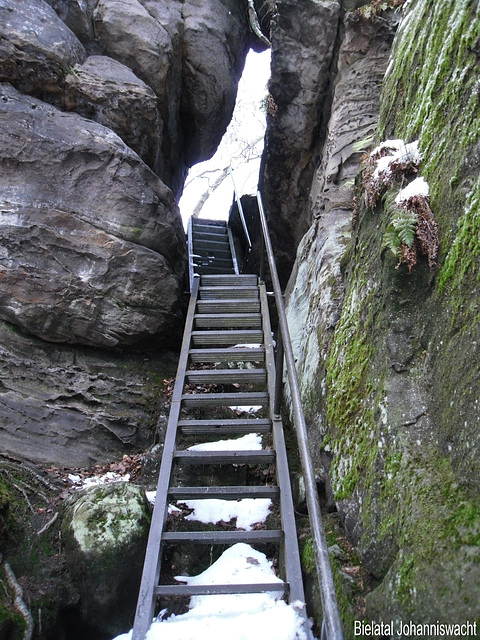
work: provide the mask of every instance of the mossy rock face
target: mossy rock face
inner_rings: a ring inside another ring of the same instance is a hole
[[[113,636],[130,627],[140,581],[149,527],[151,510],[142,488],[123,482],[117,482],[83,490],[69,499],[65,509],[62,530],[67,551],[69,568],[80,595],[80,608],[83,622],[103,633]]]
[[[480,598],[480,454],[478,397],[480,362],[480,277],[480,187],[478,62],[480,35],[480,6],[464,0],[414,0],[408,6],[395,43],[392,64],[384,82],[379,141],[388,138],[418,139],[423,156],[420,172],[430,183],[431,207],[439,225],[441,245],[438,268],[432,269],[421,259],[410,274],[405,267],[395,268],[396,260],[382,243],[399,183],[389,189],[374,211],[361,209],[352,243],[343,263],[347,291],[326,364],[325,418],[330,447],[334,453],[331,474],[333,488],[346,529],[368,568],[382,583],[367,599],[367,617],[376,620],[404,619],[420,622],[478,620],[478,602]]]
[[[430,183],[431,207],[439,226],[440,248],[437,267],[431,269],[422,256],[410,274],[383,243],[401,183],[396,182],[383,192],[374,210],[359,207],[352,239],[341,260],[343,294],[338,319],[328,327],[317,326],[318,345],[311,351],[315,370],[300,369],[301,387],[319,389],[318,394],[304,395],[314,444],[324,435],[322,450],[312,455],[327,460],[332,489],[347,534],[365,566],[380,584],[366,599],[366,619],[424,622],[478,620],[480,593],[480,419],[478,392],[480,384],[480,95],[478,73],[480,50],[480,4],[467,0],[413,0],[406,4],[384,85],[377,143],[392,137],[411,142],[418,139],[423,158],[418,173]],[[315,275],[319,262],[312,252],[297,267]],[[315,311],[306,304],[297,313],[308,328],[314,323]],[[315,278],[310,278],[309,287],[296,294],[310,297],[310,306],[315,305]],[[309,347],[313,331],[294,337]],[[353,637],[353,629],[345,629],[345,637]]]

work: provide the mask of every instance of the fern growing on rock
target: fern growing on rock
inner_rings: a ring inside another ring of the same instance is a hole
[[[390,249],[395,256],[399,258],[397,269],[404,262],[410,271],[416,263],[416,252],[414,248],[418,218],[414,212],[406,210],[398,210],[393,217],[386,231],[384,238],[384,245]]]
[[[400,258],[396,268],[405,263],[410,272],[417,262],[418,253],[425,255],[430,268],[435,267],[439,244],[438,227],[429,204],[429,195],[421,194],[414,194],[407,199],[398,201],[401,208],[396,211],[392,218],[384,236],[384,246],[390,249],[395,256]]]

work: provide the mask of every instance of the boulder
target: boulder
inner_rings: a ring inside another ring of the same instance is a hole
[[[95,35],[93,25],[93,12],[96,6],[98,0],[83,0],[80,2],[77,0],[45,0],[56,12],[59,17],[71,30],[78,38],[87,49],[89,54],[97,53],[95,46]]]
[[[160,147],[162,143],[162,122],[158,111],[155,93],[127,67],[107,56],[89,56],[84,63],[75,65],[65,79],[65,108],[95,121],[109,128],[121,137],[124,142],[141,157],[144,162],[158,175],[162,174]]]
[[[243,4],[233,0],[222,1],[216,0],[206,3],[201,0],[188,0],[184,3],[183,14],[184,20],[183,43],[183,85],[181,110],[182,126],[188,146],[186,160],[188,166],[212,157],[230,121],[236,98],[237,84],[243,69],[251,38],[248,27],[245,8]]]
[[[0,105],[0,130],[3,170],[0,188],[3,245],[1,260],[2,294],[0,302],[0,317],[16,324],[28,332],[51,341],[107,346],[130,344],[170,331],[177,320],[185,265],[185,236],[176,204],[170,191],[115,134],[108,129],[74,114],[63,113],[4,85]]]
[[[48,0],[51,5],[82,42],[90,55],[108,56],[132,70],[154,92],[161,121],[162,138],[160,144],[161,156],[153,166],[156,173],[180,197],[188,167],[213,156],[231,118],[235,102],[238,81],[243,68],[247,51],[251,46],[257,50],[265,47],[252,33],[248,24],[246,6],[234,0],[205,2],[201,0],[189,0],[164,3],[156,0],[132,0],[128,3],[121,0],[89,0],[80,4],[71,0]],[[101,100],[112,98],[110,114],[117,109],[116,97],[108,92]],[[88,115],[99,121],[96,109]],[[69,86],[78,84],[69,78]]]
[[[154,18],[148,12],[138,0],[132,0],[127,3],[120,0],[99,0],[93,12],[93,21],[96,39],[101,51],[126,65],[152,88],[157,96],[161,105],[165,104],[168,98],[166,91],[168,78],[173,52],[171,40],[165,28]]]
[[[84,48],[73,32],[69,29],[50,6],[42,0],[0,0],[0,82],[10,82],[21,91],[58,103],[62,101],[63,87],[66,74],[75,64],[83,62],[86,56]]]
[[[68,556],[67,563],[80,596],[79,608],[82,621],[98,632],[114,636],[130,626],[139,586],[150,520],[151,508],[142,489],[124,481],[85,489],[68,500],[63,514],[62,533]]]

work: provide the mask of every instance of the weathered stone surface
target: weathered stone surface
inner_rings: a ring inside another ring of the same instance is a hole
[[[99,0],[93,13],[93,20],[97,43],[102,51],[126,65],[139,77],[147,83],[155,92],[162,104],[167,100],[166,89],[171,60],[173,53],[171,40],[165,28],[149,14],[139,1],[133,0],[127,3],[120,0]]]
[[[206,3],[202,0],[178,0],[166,3],[155,0],[89,0],[80,5],[70,0],[48,0],[51,5],[82,42],[90,55],[100,54],[113,58],[128,67],[154,91],[162,124],[161,153],[154,168],[158,175],[179,198],[188,167],[213,155],[231,117],[235,101],[238,80],[244,65],[246,53],[250,47],[260,50],[265,46],[253,35],[248,26],[246,4],[232,0],[216,0]],[[116,110],[117,104],[114,99],[110,110]]]
[[[120,136],[125,143],[138,154],[147,165],[157,174],[161,174],[162,170],[161,164],[162,122],[158,111],[155,93],[127,67],[107,56],[89,56],[83,64],[75,66],[65,78],[65,108],[95,121],[109,128]]]
[[[184,89],[184,82],[182,76],[183,54],[183,32],[184,28],[183,17],[184,0],[174,0],[167,2],[159,2],[155,0],[141,0],[143,6],[148,12],[166,31],[171,41],[172,54],[167,82],[163,90],[167,98],[164,102],[164,107],[160,112],[163,124],[162,131],[162,153],[157,172],[159,176],[172,190],[177,198],[180,197],[187,172],[186,159],[186,142],[180,119],[180,112],[181,96]]]
[[[0,321],[0,438],[3,452],[17,458],[69,468],[86,467],[121,459],[123,453],[141,451],[150,448],[159,436],[156,430],[157,421],[166,420],[166,400],[161,392],[163,379],[174,376],[176,365],[174,354],[118,353],[113,354],[94,349],[49,344],[41,340],[26,336],[5,323]]]
[[[83,62],[86,56],[84,48],[74,34],[58,17],[51,7],[42,0],[0,0],[0,81],[9,81],[23,92],[53,101],[60,102],[63,91],[64,78],[68,70],[76,64]]]
[[[377,141],[402,137],[407,143],[418,138],[423,157],[419,172],[430,183],[431,205],[440,229],[441,247],[437,271],[420,260],[413,272],[395,268],[396,259],[385,247],[384,238],[401,184],[395,181],[373,211],[360,206],[354,230],[347,229],[351,212],[353,179],[361,152],[369,145],[375,127],[380,68],[385,65],[385,45],[380,32],[383,28],[381,16],[363,24],[359,14],[346,15],[330,121],[320,167],[310,193],[314,223],[300,245],[295,269],[290,283],[289,320],[311,434],[314,459],[328,469],[334,495],[349,539],[356,545],[365,566],[381,583],[366,599],[368,620],[405,620],[423,623],[474,620],[478,617],[480,548],[478,392],[479,375],[478,268],[478,204],[480,200],[478,137],[478,73],[479,7],[470,3],[415,0],[406,4],[384,84]],[[365,100],[356,101],[354,93],[365,86]],[[444,109],[447,104],[463,105],[461,109]],[[365,73],[369,63],[374,75]]]
[[[0,107],[0,130],[2,137],[2,233],[4,241],[2,252],[2,301],[0,307],[1,317],[17,324],[25,330],[48,340],[108,346],[133,343],[166,331],[174,324],[182,285],[185,254],[184,232],[172,194],[125,144],[107,129],[73,114],[65,114],[34,99],[19,94],[7,85],[3,85]]]
[[[362,19],[354,13],[347,13],[344,20],[345,32],[340,50],[331,111],[322,154],[322,161],[314,176],[310,192],[310,208],[315,220],[299,245],[297,258],[288,288],[288,316],[302,389],[311,418],[320,427],[312,433],[312,452],[316,458],[323,435],[321,412],[315,399],[323,396],[324,363],[332,335],[339,318],[343,301],[343,279],[340,262],[350,238],[354,200],[354,181],[359,169],[361,156],[372,143],[379,112],[380,87],[386,67],[397,20],[386,21],[382,18],[372,22]]]
[[[80,595],[79,607],[83,620],[101,633],[115,635],[131,625],[130,617],[138,590],[150,518],[150,508],[143,489],[124,482],[119,482],[82,490],[79,494],[70,498],[64,512],[62,530],[68,553],[68,565]]]
[[[164,258],[156,252],[105,233],[67,213],[45,207],[11,206],[4,204],[0,213],[0,240],[1,244],[0,273],[1,286],[0,305],[0,317],[47,341],[86,344],[110,347],[138,342],[164,332],[166,328],[172,326],[178,301],[178,281],[173,275]]]
[[[300,5],[294,0],[279,0],[276,4],[277,12],[272,21],[271,31],[272,47],[272,76],[269,87],[271,98],[268,110],[268,121],[263,160],[264,167],[262,192],[268,217],[271,221],[272,235],[280,277],[285,283],[291,270],[297,245],[309,227],[311,220],[307,196],[315,165],[314,148],[318,140],[318,133],[330,104],[331,69],[337,44],[341,5],[335,0],[309,0]]]
[[[206,4],[201,0],[188,0],[183,7],[184,24],[183,43],[184,51],[182,105],[182,122],[188,147],[187,154],[187,162],[188,166],[212,156],[225,131],[233,111],[236,95],[236,87],[242,71],[251,39],[247,24],[245,6],[235,0],[214,0]],[[205,31],[209,31],[209,39],[204,38]]]

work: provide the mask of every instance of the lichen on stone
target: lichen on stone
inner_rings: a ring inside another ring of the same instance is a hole
[[[81,491],[80,495],[74,497],[73,503],[70,508],[70,526],[74,537],[82,553],[100,553],[117,549],[129,544],[134,538],[138,538],[144,532],[148,515],[148,509],[143,489],[128,483],[120,482],[89,488]]]

